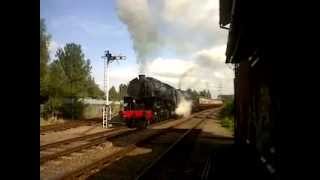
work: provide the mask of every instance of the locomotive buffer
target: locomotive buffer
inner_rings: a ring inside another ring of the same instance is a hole
[[[117,56],[113,56],[109,51],[105,51],[105,55],[101,57],[104,59],[104,89],[106,97],[106,99],[105,103],[103,107],[103,128],[108,128],[109,126],[109,122],[111,119],[112,111],[111,106],[109,103],[109,75],[110,63],[117,60],[124,60],[127,58],[124,56],[119,55]]]

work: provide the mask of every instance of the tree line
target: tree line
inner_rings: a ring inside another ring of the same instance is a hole
[[[109,93],[109,99],[112,101],[119,101],[123,99],[123,97],[127,95],[127,90],[128,86],[125,84],[120,84],[119,86],[119,90],[118,92],[114,86],[113,86],[110,88]]]
[[[204,98],[212,98],[211,94],[209,90],[203,90],[199,91],[193,90],[189,88],[190,89],[185,90],[190,94],[191,94],[191,95],[193,99],[197,99],[201,97]]]
[[[81,45],[74,43],[68,43],[62,48],[60,48],[56,51],[54,59],[50,59],[49,52],[49,46],[51,37],[47,32],[44,19],[40,19],[40,104],[43,104],[43,112],[46,117],[55,117],[59,114],[63,114],[65,116],[80,116],[82,104],[78,100],[81,98],[95,98],[102,99],[104,96],[104,92],[99,88],[91,74],[91,68],[90,60],[86,59],[81,47]],[[65,99],[72,99],[72,109],[69,104],[65,103]]]

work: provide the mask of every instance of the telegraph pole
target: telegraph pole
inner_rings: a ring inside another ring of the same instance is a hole
[[[114,56],[107,50],[106,52],[105,50],[105,55],[101,57],[104,59],[104,89],[106,97],[105,104],[103,108],[103,128],[108,128],[109,126],[109,122],[111,119],[112,112],[111,107],[109,103],[109,81],[110,63],[117,60],[125,60],[126,58],[125,56],[117,55],[119,56]]]

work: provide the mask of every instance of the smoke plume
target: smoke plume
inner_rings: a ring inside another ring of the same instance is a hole
[[[182,85],[183,85],[185,80],[186,80],[188,76],[192,74],[196,69],[196,68],[195,64],[194,66],[185,71],[180,77],[179,79],[178,88],[181,89],[182,89]]]
[[[146,0],[118,0],[117,3],[118,10],[117,8],[118,15],[120,19],[123,23],[127,25],[127,28],[133,41],[133,47],[137,55],[137,61],[140,66],[140,73],[144,73],[147,59],[153,53],[158,49],[158,34],[157,29],[153,20],[148,1]]]
[[[125,24],[132,39],[135,52],[137,57],[137,61],[140,67],[140,73],[145,73],[147,64],[155,58],[161,56],[163,52],[166,53],[171,52],[185,57],[198,51],[209,48],[213,46],[218,46],[224,44],[226,40],[227,31],[220,29],[218,24],[219,10],[218,0],[201,0],[197,1],[193,0],[163,0],[159,1],[141,0],[117,0],[117,11],[119,19]]]
[[[178,105],[175,111],[175,112],[177,115],[181,115],[185,117],[191,116],[190,115],[191,113],[192,103],[191,101],[187,101],[184,97],[181,97],[181,100]]]
[[[193,54],[192,57],[193,66],[189,68],[180,76],[179,81],[179,88],[183,87],[186,88],[192,88],[196,87],[201,84],[202,84],[203,88],[209,88],[208,81],[217,83],[223,81],[228,81],[232,80],[233,76],[232,69],[229,69],[225,64],[225,58],[224,54],[226,47],[225,45],[221,46],[208,49],[204,49]],[[205,81],[206,83],[201,83]]]

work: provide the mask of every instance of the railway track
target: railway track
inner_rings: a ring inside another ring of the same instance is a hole
[[[60,158],[58,157],[66,156],[72,153],[81,151],[88,148],[93,147],[91,146],[96,146],[105,142],[110,139],[125,136],[136,132],[142,130],[137,128],[133,129],[128,128],[124,127],[120,127],[107,131],[105,131],[87,135],[68,139],[40,146],[40,154],[46,151],[50,151],[51,149],[55,149],[75,143],[79,144],[80,141],[84,142],[79,145],[74,146],[65,148],[63,150],[47,155],[40,156],[40,165],[41,165],[51,160],[54,160]],[[171,120],[167,120],[154,124],[150,125],[151,129],[154,126],[158,126],[167,122]]]
[[[151,179],[155,180],[170,179],[202,179],[200,180],[212,179],[212,175],[217,171],[216,164],[217,166],[216,160],[217,156],[217,152],[223,151],[222,147],[226,147],[233,143],[233,138],[228,136],[214,135],[210,134],[210,135],[191,129],[186,133],[186,134],[173,143],[167,150],[162,153],[144,168],[138,174],[135,178],[137,180]],[[210,119],[210,116],[206,116],[204,117]]]
[[[155,168],[158,163],[162,160],[174,149],[178,146],[178,144],[182,142],[187,136],[191,134],[194,129],[200,126],[206,119],[201,119],[201,121],[197,122],[198,123],[191,128],[186,131],[176,140],[161,154],[144,168],[142,172],[140,172],[138,176],[134,179],[138,180],[145,179],[150,179],[150,175]]]
[[[103,143],[107,140],[113,138],[115,138],[121,136],[126,135],[132,132],[137,131],[137,129],[121,128],[117,128],[106,132],[101,132],[84,136],[69,139],[53,143],[40,146],[40,153],[44,151],[47,151],[51,149],[58,148],[65,145],[69,145],[73,143],[78,143],[83,140],[84,144],[77,145],[70,148],[65,148],[64,150],[56,152],[52,154],[46,155],[40,157],[40,164],[44,164],[45,162],[59,158],[59,157],[68,155],[74,152],[77,152],[90,147],[95,146],[96,146]]]
[[[58,124],[48,125],[41,127],[40,128],[40,133],[41,135],[45,134],[49,132],[56,131],[60,131],[64,130],[81,126],[92,125],[100,123],[100,119],[98,118],[94,118],[96,119],[82,120],[71,122],[62,123]]]
[[[91,138],[101,137],[107,134],[114,133],[112,132],[118,131],[124,129],[128,129],[126,128],[116,128],[108,131],[104,131],[91,134],[83,136],[72,138],[60,141],[54,142],[55,143],[45,144],[40,146],[40,151],[42,151],[51,148],[55,148],[61,145],[69,144],[77,141],[88,140],[93,139]]]
[[[168,151],[172,148],[189,134],[192,130],[193,129],[197,127],[202,123],[204,122],[205,118],[204,116],[202,119],[196,118],[196,124],[191,127],[187,129],[176,129],[177,127],[189,122],[192,117],[193,119],[193,116],[189,118],[182,121],[180,121],[172,126],[168,127],[164,129],[157,129],[157,131],[151,135],[146,137],[145,136],[139,139],[136,143],[130,144],[126,146],[120,150],[107,156],[92,163],[88,165],[64,175],[61,179],[81,179],[89,177],[105,167],[110,164],[122,158],[131,152],[139,147],[152,142],[154,140],[163,135],[165,136],[166,135],[174,133],[179,135],[174,138],[174,141],[168,149],[167,151]]]

